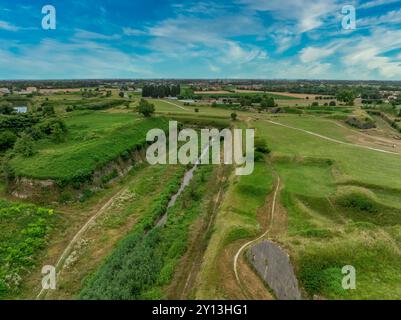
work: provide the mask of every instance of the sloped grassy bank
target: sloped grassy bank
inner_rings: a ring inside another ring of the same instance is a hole
[[[128,170],[132,163],[140,161],[143,156],[143,151],[147,145],[146,134],[150,129],[157,128],[168,130],[168,120],[164,118],[136,119],[132,116],[132,120],[128,121],[108,115],[103,115],[96,113],[81,114],[79,120],[73,119],[69,121],[69,132],[65,142],[59,144],[55,144],[49,141],[45,141],[38,145],[36,154],[28,158],[17,155],[10,159],[7,165],[9,191],[15,196],[21,198],[30,198],[47,199],[50,193],[58,198],[69,198],[68,193],[74,193],[74,189],[82,192],[94,184],[98,185],[114,178]],[[110,122],[106,117],[111,118],[115,122]],[[63,194],[63,190],[68,192]]]
[[[178,189],[180,180],[176,181],[168,186],[165,191],[160,197],[160,201],[156,203],[134,228],[129,236],[120,242],[118,246],[101,267],[92,276],[87,279],[79,296],[80,299],[92,299],[96,300],[111,299],[159,299],[165,297],[164,289],[171,280],[180,258],[186,253],[189,234],[189,228],[195,219],[203,213],[202,195],[207,192],[207,181],[213,178],[212,171],[212,166],[200,166],[189,185],[178,199],[174,207],[168,209],[168,219],[166,225],[153,227],[158,219],[167,209],[168,202],[172,193]]]

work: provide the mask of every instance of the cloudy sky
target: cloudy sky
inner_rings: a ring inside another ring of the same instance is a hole
[[[0,0],[0,79],[131,78],[196,78],[331,79],[370,79],[401,80],[401,1],[391,0],[232,0],[199,1],[159,0],[40,0]],[[42,6],[49,3],[56,8],[56,30],[42,30]],[[345,30],[342,26],[342,8],[346,5],[353,5],[356,9],[356,30]]]

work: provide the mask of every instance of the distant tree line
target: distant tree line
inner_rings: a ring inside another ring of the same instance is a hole
[[[181,88],[179,84],[177,85],[171,85],[173,86],[165,85],[146,85],[143,87],[142,94],[143,97],[162,98],[170,96],[175,97],[179,96],[181,91]]]

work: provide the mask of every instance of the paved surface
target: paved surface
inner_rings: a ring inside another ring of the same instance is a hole
[[[301,295],[296,277],[288,254],[276,244],[270,241],[264,241],[253,246],[247,251],[246,256],[247,258],[259,275],[274,293],[278,300],[301,300]]]

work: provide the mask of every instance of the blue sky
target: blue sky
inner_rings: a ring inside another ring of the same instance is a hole
[[[35,0],[0,0],[0,79],[130,78],[247,78],[270,79],[368,79],[401,80],[401,1],[391,0],[342,1],[336,0],[219,0],[213,1],[145,0],[62,0],[39,1]],[[343,30],[341,8],[350,4],[355,5],[357,16],[357,28],[353,30]],[[47,4],[56,7],[57,30],[42,30],[42,7]]]

